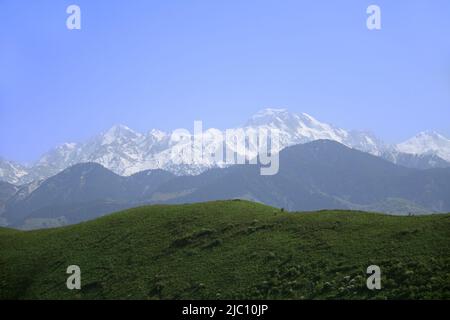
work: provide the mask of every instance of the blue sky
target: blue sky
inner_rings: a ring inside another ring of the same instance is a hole
[[[142,132],[155,128],[167,130],[183,127],[192,130],[193,120],[203,120],[205,127],[225,128],[240,125],[256,111],[265,107],[283,107],[295,112],[306,112],[321,120],[346,128],[369,130],[389,142],[401,141],[423,130],[432,129],[450,137],[450,1],[446,0],[376,0],[308,1],[290,0],[203,0],[126,1],[110,0],[44,0],[34,1],[0,0],[0,155],[8,159],[24,162],[32,161],[49,149],[63,142],[84,140],[120,122]],[[369,31],[366,27],[366,7],[371,4],[380,5],[382,12],[382,31]],[[80,5],[82,13],[82,29],[69,31],[66,27],[66,7],[71,4]]]

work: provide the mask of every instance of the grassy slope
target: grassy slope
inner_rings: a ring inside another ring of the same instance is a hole
[[[175,206],[150,206],[128,210],[89,222],[62,228],[25,232],[0,228],[0,298],[136,298],[140,299],[195,298],[290,298],[450,298],[450,214],[418,217],[398,217],[358,212],[330,211],[306,214],[283,213],[270,207],[245,201],[220,201],[206,203]],[[382,290],[373,292],[365,287],[366,267],[372,264],[380,265],[382,272]],[[67,265],[78,264],[82,271],[82,291],[71,291],[65,288]]]

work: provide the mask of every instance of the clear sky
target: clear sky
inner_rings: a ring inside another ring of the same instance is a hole
[[[399,142],[423,130],[432,129],[450,137],[450,0],[318,0],[310,1],[288,0],[132,0],[38,0],[0,0],[0,155],[7,159],[25,162],[36,160],[42,153],[63,142],[82,141],[116,124],[124,124],[138,131],[145,132],[152,128],[167,130],[183,127],[192,131],[193,120],[203,120],[205,127],[225,128],[241,125],[256,111],[265,107],[282,107],[294,112],[305,112],[321,120],[349,129],[369,130],[389,142]],[[374,3],[381,7],[382,28],[379,32],[366,29],[366,7]],[[81,7],[81,30],[67,30],[66,25],[66,7],[75,3]]]

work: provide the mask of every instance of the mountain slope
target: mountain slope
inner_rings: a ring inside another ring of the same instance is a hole
[[[244,198],[291,210],[314,210],[338,208],[345,209],[357,209],[368,208],[372,210],[399,214],[414,213],[445,212],[450,210],[450,169],[416,170],[395,165],[372,155],[348,148],[339,143],[328,140],[319,140],[310,143],[289,147],[280,152],[280,169],[278,174],[273,176],[260,176],[258,166],[244,165],[221,169],[221,175],[203,174],[194,179],[187,177],[177,178],[158,188],[161,193],[169,193],[187,194],[176,199],[170,199],[169,203],[194,202],[217,199]],[[202,180],[202,186],[195,185],[198,180]],[[393,204],[389,208],[388,203]]]
[[[381,157],[391,162],[405,167],[417,169],[445,168],[450,168],[450,162],[449,162],[434,154],[425,153],[421,154],[417,154],[405,153],[390,149],[382,153]]]
[[[18,189],[18,187],[8,183],[0,181],[0,226],[7,225],[7,221],[3,216],[3,212],[4,214],[6,204],[9,199],[14,196]]]
[[[0,299],[369,299],[450,299],[450,294],[450,255],[450,218],[449,214],[418,217],[396,217],[358,212],[335,211],[300,214],[281,212],[273,208],[245,201],[216,202],[175,206],[154,206],[132,209],[93,221],[63,228],[26,232],[0,228]],[[366,268],[375,263],[382,271],[382,290],[368,290],[366,286]],[[65,284],[68,276],[66,270],[69,265],[78,265],[81,269],[81,290],[67,290]]]
[[[12,197],[7,203],[5,217],[12,225],[20,225],[31,228],[50,226],[61,224],[74,223],[95,218],[104,214],[130,207],[144,200],[162,183],[167,181],[174,176],[170,173],[158,170],[144,172],[128,177],[122,177],[96,163],[86,163],[73,166],[50,178],[41,183],[35,190],[20,197]]]
[[[11,184],[6,182],[0,181],[0,205],[5,203],[8,200],[17,192],[18,188],[17,186]]]

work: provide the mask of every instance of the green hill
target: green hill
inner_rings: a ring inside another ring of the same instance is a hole
[[[218,201],[198,204],[165,206],[159,205],[131,209],[88,222],[61,228],[23,232],[9,229],[0,229],[0,299],[107,299],[112,298],[135,299],[195,299],[199,298],[222,299],[232,298],[319,299],[358,299],[362,298],[395,299],[450,298],[450,214],[412,217],[390,216],[372,213],[341,211],[324,211],[312,213],[288,213],[263,205],[245,201]],[[380,266],[382,273],[382,290],[371,291],[366,288],[366,268],[373,264]],[[69,291],[66,287],[66,267],[77,264],[81,268],[82,290]]]

